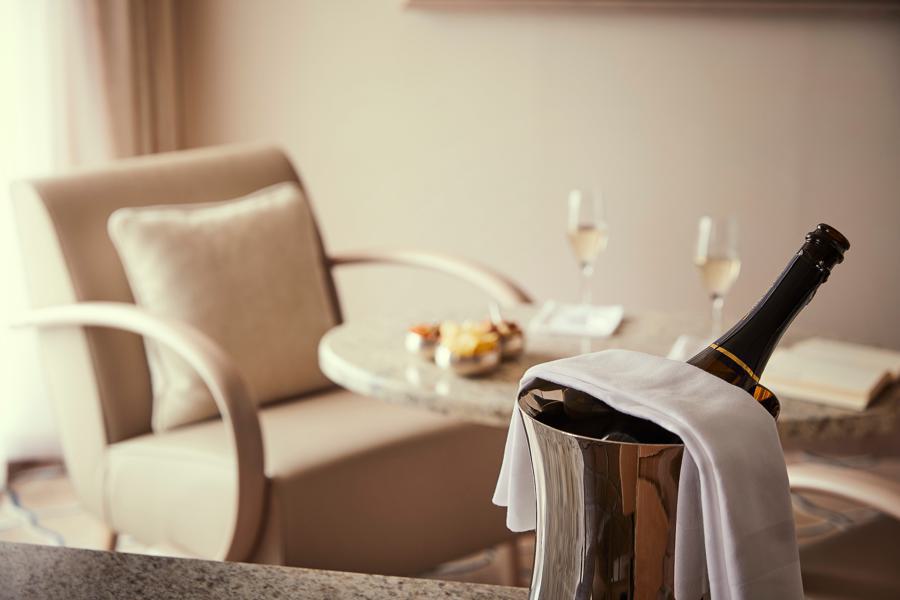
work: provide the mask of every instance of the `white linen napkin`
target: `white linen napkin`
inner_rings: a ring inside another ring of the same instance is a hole
[[[548,300],[534,317],[529,324],[529,333],[536,335],[564,335],[602,338],[611,336],[616,330],[624,317],[624,308],[620,305],[602,306],[578,304],[566,304]]]
[[[609,350],[537,365],[526,372],[521,382],[522,388],[538,378],[588,393],[626,414],[651,420],[680,436],[686,446],[681,472],[676,520],[676,598],[683,599],[699,598],[708,585],[714,600],[753,600],[757,599],[802,600],[803,595],[792,508],[784,459],[774,420],[749,394],[691,365],[641,353],[622,350]],[[521,415],[517,408],[512,417],[502,466],[493,503],[507,507],[507,526],[515,532],[535,528],[535,494],[533,474]]]

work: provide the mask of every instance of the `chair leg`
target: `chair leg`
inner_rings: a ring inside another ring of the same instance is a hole
[[[115,552],[117,549],[119,534],[116,532],[110,529],[107,533],[105,548],[108,551]]]
[[[521,572],[522,565],[521,562],[521,553],[518,542],[518,535],[505,543],[507,547],[509,561],[508,566],[510,572],[508,580],[512,586],[520,586]]]

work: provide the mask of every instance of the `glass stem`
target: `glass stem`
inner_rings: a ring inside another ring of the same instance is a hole
[[[723,296],[714,294],[712,295],[711,312],[711,338],[716,339],[722,332],[722,324],[724,300]]]
[[[591,338],[587,336],[583,336],[580,341],[581,353],[586,354],[591,352]]]
[[[581,299],[581,303],[586,306],[590,305],[592,300],[591,278],[593,273],[593,265],[589,264],[583,264],[581,271],[581,288],[580,293]]]

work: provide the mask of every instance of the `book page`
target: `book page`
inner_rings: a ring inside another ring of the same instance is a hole
[[[792,349],[775,351],[765,370],[762,383],[779,395],[857,410],[862,410],[891,380],[890,374],[884,369],[867,364],[837,361],[796,351]]]

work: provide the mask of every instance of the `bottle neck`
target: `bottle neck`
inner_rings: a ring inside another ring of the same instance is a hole
[[[768,292],[745,317],[716,341],[713,348],[726,355],[746,370],[757,381],[781,337],[796,316],[813,297],[818,287],[827,279],[829,271],[825,269],[806,252],[801,251],[792,260]]]

